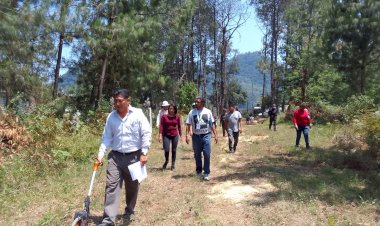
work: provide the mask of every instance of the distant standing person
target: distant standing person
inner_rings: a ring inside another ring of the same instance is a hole
[[[171,170],[174,170],[175,168],[176,155],[176,151],[179,139],[182,137],[181,120],[180,116],[178,115],[177,114],[177,108],[174,104],[170,104],[168,108],[168,114],[166,115],[162,115],[161,120],[159,134],[159,140],[160,144],[163,141],[165,159],[165,163],[164,163],[162,168],[165,170],[169,160],[170,144],[171,144],[172,155]]]
[[[242,133],[242,125],[241,121],[242,117],[241,112],[237,111],[234,105],[230,104],[229,107],[229,111],[226,116],[226,120],[228,121],[228,136],[229,152],[232,153],[236,152],[236,148],[238,143],[239,137],[239,133]]]
[[[307,150],[308,149],[310,148],[309,141],[309,130],[312,126],[311,119],[309,115],[308,111],[306,108],[306,104],[302,102],[301,104],[300,102],[299,108],[294,110],[293,115],[293,122],[297,133],[296,140],[296,147],[300,147],[299,146],[301,135],[301,133],[303,133],[306,145]]]
[[[158,113],[156,121],[156,127],[159,128],[160,126],[160,120],[162,115],[164,115],[168,114],[168,110],[169,104],[165,99],[162,103],[161,108]]]
[[[121,89],[113,92],[114,105],[115,109],[108,116],[105,125],[97,158],[100,163],[108,148],[112,148],[108,155],[108,162],[107,169],[103,219],[101,225],[114,225],[117,217],[123,181],[125,183],[126,205],[124,216],[126,220],[130,220],[134,214],[135,205],[136,205],[139,188],[139,182],[136,180],[132,181],[128,166],[139,161],[143,166],[147,161],[147,155],[151,142],[151,127],[149,122],[141,109],[132,107],[130,104],[131,100],[127,89]]]
[[[196,167],[196,175],[201,178],[202,174],[202,168],[204,173],[204,180],[210,180],[210,169],[211,147],[211,131],[214,135],[215,143],[218,141],[216,129],[214,123],[215,119],[213,117],[212,112],[208,109],[204,107],[205,103],[204,98],[198,97],[195,101],[196,107],[189,112],[186,122],[187,126],[186,133],[186,143],[189,143],[189,134],[191,130],[193,132],[192,137],[192,142],[195,155]],[[204,163],[203,168],[202,165],[202,155],[203,153]],[[189,128],[192,127],[192,130]]]
[[[273,104],[271,109],[268,112],[268,114],[270,119],[269,126],[270,131],[272,126],[273,124],[274,131],[276,131],[276,127],[277,115],[277,109],[275,104]]]
[[[225,137],[227,133],[228,136],[228,130],[227,132],[228,126],[228,121],[226,120],[227,110],[225,109],[223,109],[223,111],[221,115],[220,116],[220,122],[223,134],[223,137]]]

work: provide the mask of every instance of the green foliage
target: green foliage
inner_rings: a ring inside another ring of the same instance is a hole
[[[380,5],[375,1],[331,1],[331,7],[328,11],[323,40],[324,42],[324,49],[329,58],[330,62],[340,71],[344,73],[345,79],[352,90],[353,94],[364,94],[369,88],[369,81],[378,73],[370,68],[379,68],[379,62],[377,59],[377,54],[379,50],[380,37],[379,15]]]
[[[374,152],[374,156],[378,158],[378,162],[380,165],[380,116],[372,114],[367,114],[363,117],[363,121],[362,132],[364,135],[365,140],[369,146],[369,147],[373,154]]]
[[[343,112],[341,107],[327,104],[327,103],[320,102],[317,104],[313,105],[308,108],[314,124],[318,124],[337,123],[343,123],[344,121],[344,112]]]
[[[178,111],[182,113],[188,113],[191,108],[192,104],[197,96],[198,95],[196,83],[192,82],[184,82],[186,83],[182,84],[179,90],[178,101]]]
[[[108,113],[99,111],[90,111],[87,113],[87,117],[86,121],[88,124],[89,128],[90,128],[88,132],[100,136],[105,124]]]
[[[326,69],[317,74],[312,78],[308,87],[308,97],[311,102],[320,102],[322,99],[324,103],[325,102],[332,104],[340,104],[344,103],[349,92],[349,88],[348,84],[343,81],[341,74],[337,72],[333,69]]]
[[[247,98],[247,93],[244,91],[243,90],[240,84],[235,80],[229,82],[227,89],[228,96],[227,97],[227,102],[236,105],[245,103]]]
[[[266,109],[271,107],[272,105],[271,100],[272,102],[272,99],[270,95],[268,95],[264,96],[261,100],[261,104],[260,102],[263,112]]]
[[[5,181],[6,175],[5,167],[2,165],[0,167],[0,190],[3,191],[4,191],[4,189],[5,183],[4,183],[6,180]]]
[[[346,123],[347,122],[352,122],[352,120],[357,119],[361,116],[372,111],[374,111],[375,107],[373,99],[367,96],[363,95],[358,95],[360,96],[351,96],[351,97],[347,99],[347,103],[344,107],[343,110]]]

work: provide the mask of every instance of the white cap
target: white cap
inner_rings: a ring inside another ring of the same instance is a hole
[[[161,104],[162,107],[169,106],[169,103],[167,101],[163,101],[162,106]]]

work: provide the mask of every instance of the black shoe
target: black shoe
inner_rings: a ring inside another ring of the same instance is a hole
[[[168,162],[165,162],[162,167],[162,169],[166,169]]]
[[[310,145],[308,144],[306,144],[306,149],[310,149]]]
[[[124,221],[131,222],[135,220],[135,214],[133,213],[125,213],[123,216]]]
[[[175,170],[175,166],[173,164],[171,167],[172,172],[173,171]]]

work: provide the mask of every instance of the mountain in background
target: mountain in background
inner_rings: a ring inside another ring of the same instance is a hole
[[[247,93],[248,108],[250,109],[258,103],[262,104],[261,103],[261,98],[263,86],[263,75],[257,70],[256,66],[259,61],[261,57],[259,52],[249,52],[242,54],[240,54],[236,57],[238,58],[239,70],[238,74],[231,78],[233,80],[237,80],[241,86],[243,90]],[[270,80],[268,74],[266,77],[265,94],[268,95],[270,88]],[[239,105],[239,109],[243,110],[247,110],[247,103],[244,105]]]
[[[59,89],[64,91],[68,89],[70,87],[76,85],[77,77],[76,75],[70,72],[70,69],[69,71],[62,75],[61,76],[59,80]]]

